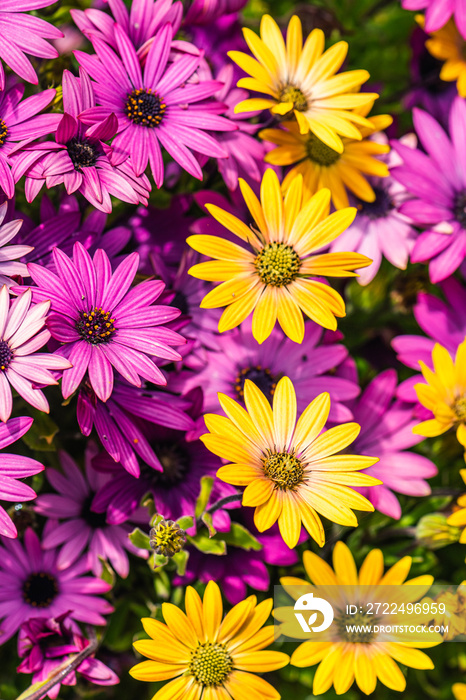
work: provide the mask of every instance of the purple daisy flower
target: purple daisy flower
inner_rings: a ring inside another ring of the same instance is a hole
[[[425,152],[409,148],[397,141],[392,142],[393,147],[403,160],[403,165],[393,169],[391,175],[415,197],[401,205],[400,212],[409,217],[416,224],[428,227],[416,240],[411,256],[411,263],[430,261],[429,272],[431,282],[436,283],[451,275],[462,263],[466,255],[466,169],[464,165],[466,157],[466,144],[463,136],[466,125],[466,102],[458,96],[454,101],[449,116],[450,139],[441,126],[429,114],[417,109],[413,110],[414,125]]]
[[[77,412],[78,423],[83,434],[89,436],[94,426],[102,445],[115,462],[119,462],[133,476],[138,477],[140,473],[138,457],[146,464],[154,469],[162,469],[161,464],[146,435],[145,426],[149,423],[180,430],[192,430],[195,424],[185,410],[192,406],[190,402],[182,398],[143,387],[137,388],[128,384],[124,380],[116,379],[111,398],[105,403],[99,400],[90,385],[86,382],[78,395]]]
[[[0,499],[10,502],[23,501],[29,501],[35,498],[36,494],[33,489],[19,480],[39,473],[44,470],[44,466],[36,460],[16,454],[8,454],[0,452]],[[0,450],[4,449],[22,437],[32,426],[33,419],[28,417],[16,417],[5,423],[0,423]],[[17,531],[16,527],[4,508],[0,504],[0,535],[11,538],[17,537]]]
[[[78,191],[95,207],[107,213],[112,211],[111,195],[131,204],[146,203],[151,186],[145,176],[136,176],[131,164],[127,158],[116,166],[111,164],[112,148],[105,143],[116,134],[118,123],[114,114],[109,113],[103,121],[88,128],[79,116],[81,112],[94,106],[95,102],[92,85],[85,71],[81,70],[79,79],[66,70],[63,74],[63,95],[64,113],[56,127],[54,118],[47,133],[55,132],[55,141],[34,142],[24,141],[13,149],[10,155],[13,166],[12,171],[15,182],[26,174],[25,190],[27,201],[32,202],[45,183],[48,189],[64,183],[68,195]]]
[[[183,23],[187,25],[194,24],[209,25],[216,20],[226,15],[239,12],[246,4],[248,0],[193,0],[190,4]]]
[[[455,24],[462,35],[466,40],[466,8],[464,0],[402,0],[402,7],[407,10],[415,10],[413,11],[425,10],[425,26],[426,32],[430,33],[441,29],[448,21],[454,15]]]
[[[58,52],[44,39],[57,39],[63,36],[62,32],[49,23],[35,16],[24,14],[24,12],[40,9],[54,4],[57,0],[2,0],[0,7],[0,58],[18,75],[24,80],[34,84],[38,84],[38,77],[30,61],[26,56],[25,53],[41,58],[52,59],[58,57]],[[5,89],[5,77],[3,65],[0,61],[0,91]]]
[[[61,390],[65,399],[71,396],[78,387],[87,372],[91,386],[102,401],[107,401],[113,391],[114,369],[133,385],[141,387],[141,377],[157,384],[166,384],[166,379],[152,357],[178,361],[181,356],[169,346],[184,344],[184,338],[174,331],[162,325],[181,315],[177,308],[152,304],[161,294],[165,285],[160,281],[146,281],[130,289],[137,271],[139,260],[138,253],[129,254],[112,274],[109,258],[103,250],[98,249],[92,258],[79,241],[74,246],[72,260],[57,247],[53,253],[57,274],[42,266],[32,263],[28,265],[29,274],[38,286],[31,288],[34,301],[51,300],[51,313],[47,320],[47,326],[53,338],[64,345],[57,352],[69,359],[73,367],[64,371]],[[25,288],[17,287],[14,292],[21,292]]]
[[[72,565],[84,552],[88,552],[90,568],[97,577],[102,575],[102,561],[109,561],[114,569],[121,577],[126,578],[129,572],[129,562],[126,550],[140,557],[147,558],[147,551],[139,549],[132,544],[128,536],[132,528],[125,525],[109,525],[106,521],[105,514],[94,512],[92,502],[95,494],[109,482],[109,476],[94,469],[91,462],[97,451],[95,446],[88,446],[85,458],[85,475],[79,468],[73,459],[63,450],[59,454],[63,474],[54,469],[48,468],[45,473],[48,481],[58,494],[39,494],[33,509],[45,517],[53,520],[53,526],[43,538],[42,547],[47,550],[63,545],[58,555],[56,563],[59,569],[65,569]],[[65,522],[58,523],[58,519]]]
[[[202,170],[192,150],[208,156],[227,157],[227,151],[205,130],[216,131],[237,130],[235,125],[218,114],[226,110],[220,103],[208,100],[222,85],[214,80],[200,81],[196,75],[194,82],[189,82],[202,61],[202,54],[183,54],[167,67],[173,31],[171,25],[165,25],[153,40],[143,70],[133,46],[122,29],[115,24],[115,36],[121,58],[102,41],[95,39],[93,43],[97,55],[90,56],[80,51],[75,52],[77,59],[96,82],[95,91],[100,106],[86,110],[80,117],[91,124],[109,119],[112,112],[118,119],[118,134],[112,144],[113,151],[112,162],[119,164],[130,156],[137,176],[144,172],[149,161],[157,188],[163,184],[164,174],[161,146],[186,170],[196,178],[202,179]]]
[[[400,269],[406,269],[417,235],[410,218],[400,212],[401,205],[410,198],[406,188],[390,176],[368,178],[376,197],[375,202],[365,202],[353,197],[359,212],[354,221],[330,246],[330,252],[354,251],[369,257],[374,261],[369,267],[358,271],[357,281],[362,285],[366,285],[374,279],[380,267],[383,255],[393,265]],[[391,151],[386,157],[380,156],[390,168],[400,165],[402,161],[395,151]],[[413,149],[416,145],[412,135],[408,135],[399,140],[406,148]],[[381,134],[377,140],[387,141]]]
[[[310,401],[324,391],[329,391],[331,398],[330,421],[343,422],[352,419],[351,411],[342,403],[359,395],[359,387],[356,382],[331,374],[347,357],[348,352],[343,345],[334,341],[339,335],[331,332],[325,333],[321,327],[311,322],[307,322],[304,341],[300,346],[292,342],[277,330],[273,331],[269,339],[259,346],[252,335],[250,323],[244,323],[237,329],[218,338],[218,350],[201,349],[196,355],[197,360],[196,373],[186,369],[173,378],[171,384],[173,390],[185,393],[200,385],[204,394],[205,412],[216,412],[220,411],[217,396],[218,392],[224,393],[236,400],[243,400],[244,381],[250,378],[271,400],[276,384],[282,376],[287,375],[296,387],[298,411],[303,411]]]
[[[47,134],[53,129],[57,127],[61,116],[57,114],[38,114],[51,103],[57,93],[54,89],[50,89],[22,100],[25,88],[24,84],[19,84],[10,79],[7,83],[6,89],[0,92],[0,186],[9,199],[14,196],[15,183],[10,168],[8,156],[13,149],[15,144],[24,140],[38,138]],[[1,26],[2,11],[0,8],[0,36],[2,31]]]
[[[52,371],[68,370],[72,366],[67,359],[54,354],[37,352],[50,338],[50,332],[44,329],[51,302],[45,301],[31,306],[32,294],[28,288],[20,297],[11,301],[7,287],[4,285],[0,291],[0,421],[7,422],[13,409],[12,387],[31,405],[41,411],[49,413],[49,404],[43,392],[37,386],[58,384]]]
[[[176,520],[185,515],[194,515],[195,505],[200,492],[200,481],[203,476],[214,476],[221,465],[220,459],[207,451],[199,440],[188,441],[185,434],[178,431],[153,427],[147,438],[160,463],[159,470],[144,464],[140,467],[140,474],[137,479],[113,461],[107,454],[103,453],[94,459],[94,465],[97,469],[110,473],[112,477],[109,483],[96,494],[92,507],[99,512],[107,512],[107,523],[119,524],[126,521],[140,505],[142,497],[150,493],[154,499],[156,511],[167,519]],[[234,488],[215,479],[209,505],[236,492]],[[219,529],[228,529],[229,518],[225,510],[219,510],[214,513],[214,525]]]
[[[29,245],[14,244],[9,246],[7,245],[18,233],[21,228],[23,222],[19,219],[11,220],[8,214],[8,203],[4,202],[0,207],[0,285],[10,287],[13,283],[11,275],[27,276],[27,265],[16,260],[30,253],[33,248]],[[20,237],[18,236],[19,241],[21,241]]]
[[[426,496],[432,492],[426,479],[437,475],[437,468],[432,461],[408,449],[421,442],[424,438],[413,434],[412,428],[419,422],[414,413],[413,405],[396,400],[397,376],[395,370],[389,369],[376,376],[370,383],[357,401],[351,404],[354,419],[361,427],[361,431],[351,446],[351,451],[360,455],[377,455],[379,459],[377,464],[369,468],[364,472],[381,480],[382,484],[370,487],[362,487],[357,489],[370,500],[376,509],[393,518],[399,519],[402,513],[400,504],[395,493],[413,496]]]
[[[0,575],[2,582],[0,593],[0,618],[4,618],[0,625],[0,643],[4,643],[13,636],[23,623],[34,617],[56,617],[70,611],[70,618],[93,625],[106,625],[104,615],[113,612],[113,607],[104,599],[98,596],[109,591],[112,586],[101,579],[82,575],[88,572],[89,568],[87,557],[82,557],[73,565],[65,570],[60,570],[57,565],[58,550],[43,550],[38,535],[28,527],[24,536],[24,546],[17,540],[5,540],[0,548]],[[49,526],[45,525],[43,536],[48,536]]]
[[[44,682],[48,679],[75,655],[88,647],[89,641],[82,633],[76,623],[69,619],[69,613],[67,612],[53,618],[32,617],[21,626],[18,637],[18,657],[23,659],[17,669],[18,673],[32,674],[32,684]],[[92,654],[85,659],[78,667],[50,689],[46,696],[54,700],[59,696],[61,684],[67,686],[75,686],[77,682],[77,673],[91,683],[105,686],[119,684],[119,679],[115,673]]]
[[[398,388],[397,396],[404,401],[417,402],[417,396],[414,388],[415,384],[423,381],[420,371],[419,361],[421,360],[432,370],[432,351],[436,343],[440,343],[454,358],[458,347],[464,340],[466,336],[466,287],[458,280],[452,277],[439,284],[447,302],[432,294],[420,293],[413,308],[414,317],[422,330],[428,337],[417,335],[402,335],[393,339],[392,346],[397,353],[397,359],[419,373],[401,383]]]
[[[136,49],[144,52],[146,42],[152,39],[161,27],[167,23],[173,25],[173,36],[177,33],[181,24],[183,12],[182,2],[169,0],[133,0],[129,11],[122,0],[109,0],[107,5],[113,16],[113,20],[107,13],[95,8],[90,8],[84,11],[71,9],[70,13],[75,23],[86,37],[92,42],[96,37],[118,50],[115,34],[115,22],[125,32]]]

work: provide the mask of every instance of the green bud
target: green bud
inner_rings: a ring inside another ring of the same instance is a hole
[[[458,541],[460,537],[461,530],[457,527],[448,524],[447,520],[447,516],[441,513],[432,513],[423,516],[419,521],[416,527],[416,537],[419,543],[431,549],[438,549]]]
[[[166,520],[162,519],[157,525],[150,530],[150,545],[157,555],[165,556],[170,558],[183,549],[186,543],[186,532],[175,522],[171,520]]]

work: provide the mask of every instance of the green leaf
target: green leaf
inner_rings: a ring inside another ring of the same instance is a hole
[[[233,522],[231,525],[230,531],[221,535],[223,540],[225,541],[227,545],[233,546],[247,550],[253,550],[257,551],[262,549],[262,544],[242,525]]]
[[[32,410],[34,421],[28,432],[24,435],[22,439],[30,449],[39,451],[50,452],[56,451],[56,447],[54,444],[54,439],[57,434],[59,429],[55,422],[46,414],[39,411]]]
[[[141,530],[139,528],[135,528],[128,536],[133,545],[141,549],[145,549],[151,551],[150,540],[149,535],[145,533]]]
[[[213,525],[213,518],[212,514],[208,512],[204,512],[201,517],[202,522],[205,524],[209,532],[209,538],[211,538],[216,535],[217,531]]]
[[[178,576],[182,576],[186,573],[186,568],[189,556],[189,552],[183,550],[174,555],[172,560],[176,566],[176,571]]]
[[[199,518],[205,510],[210,497],[213,485],[213,477],[205,476],[201,478],[201,487],[200,494],[197,500],[195,510],[195,517]]]
[[[152,517],[150,521],[150,527],[153,528],[155,527],[164,519],[162,515],[155,513]]]
[[[102,566],[102,572],[100,578],[113,587],[115,583],[115,577],[116,579],[115,573],[113,569],[108,562],[103,559],[99,556]]]
[[[193,525],[194,521],[192,516],[183,516],[176,521],[181,529],[186,530],[190,529]]]
[[[194,537],[188,537],[187,541],[200,551],[205,553],[217,555],[222,555],[226,554],[226,543],[222,540],[218,540],[198,534]]]

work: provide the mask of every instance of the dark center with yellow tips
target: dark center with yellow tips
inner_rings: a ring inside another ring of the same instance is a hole
[[[453,409],[458,421],[461,422],[466,422],[466,396],[457,399],[454,404]]]
[[[5,371],[7,370],[13,358],[13,352],[10,347],[6,341],[2,340],[0,343],[0,370]]]
[[[3,146],[6,140],[8,133],[8,129],[4,121],[0,119],[0,146]]]
[[[127,116],[133,123],[142,125],[151,128],[158,126],[161,122],[166,109],[166,105],[161,97],[150,89],[138,89],[133,91],[128,96],[125,107],[125,112]]]
[[[53,602],[59,591],[57,581],[55,577],[48,573],[42,572],[32,573],[28,576],[23,585],[23,598],[26,603],[34,607],[44,608],[49,606]]]
[[[466,229],[466,192],[462,192],[456,195],[454,205],[454,212],[456,220],[459,222],[463,229]]]
[[[198,646],[191,654],[191,659],[189,665],[189,671],[199,685],[215,687],[223,684],[233,668],[233,661],[229,653],[223,644],[219,644],[208,642]]]
[[[166,520],[162,519],[155,527],[150,530],[150,546],[154,549],[155,553],[163,556],[172,557],[183,549],[186,542],[186,533],[177,523],[171,520]]]
[[[329,166],[335,163],[340,158],[340,154],[336,151],[328,146],[313,134],[309,132],[307,139],[307,141],[305,146],[308,158],[314,162],[322,166]]]
[[[301,259],[291,246],[281,243],[267,243],[256,257],[254,263],[259,276],[261,280],[264,284],[279,287],[286,286],[296,279],[301,266]]]
[[[373,641],[375,634],[372,630],[372,626],[377,623],[377,619],[373,619],[373,616],[358,612],[354,615],[343,613],[335,616],[335,622],[340,638],[349,643],[370,643]]]
[[[298,88],[292,85],[288,85],[281,91],[280,96],[280,102],[285,103],[293,102],[293,109],[302,112],[307,111],[308,107],[308,102],[302,91]]]
[[[95,166],[99,155],[99,148],[97,142],[94,143],[86,139],[72,138],[66,145],[67,150],[76,171],[81,171],[82,168]]]
[[[383,187],[374,186],[373,189],[375,197],[372,202],[367,202],[359,199],[357,205],[358,210],[362,215],[372,219],[379,219],[388,216],[395,206],[389,192]]]
[[[292,490],[303,482],[304,469],[301,461],[292,454],[285,452],[267,454],[262,459],[263,467],[265,476],[272,480],[278,489],[285,490]]]
[[[116,330],[114,325],[115,319],[111,317],[111,313],[100,308],[94,307],[94,309],[88,313],[84,312],[80,312],[80,317],[76,324],[76,328],[83,339],[92,344],[109,343]]]
[[[256,365],[255,367],[250,367],[240,370],[235,380],[235,390],[238,397],[242,400],[244,399],[244,384],[247,379],[251,380],[270,400],[273,397],[278,379],[272,374],[268,368],[264,368],[260,365]]]

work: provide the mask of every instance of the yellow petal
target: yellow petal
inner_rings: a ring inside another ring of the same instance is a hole
[[[232,465],[227,465],[219,468],[216,474],[218,478],[227,483],[240,486],[246,486],[253,481],[263,475],[259,469],[247,464],[236,464]]]
[[[278,290],[277,297],[277,316],[279,324],[287,337],[294,342],[301,344],[304,338],[305,329],[304,322],[300,308],[293,298],[293,295],[286,286]]]
[[[334,674],[339,665],[343,648],[339,645],[333,645],[318,667],[315,674],[313,684],[313,691],[314,695],[325,693],[331,686],[333,682]]]
[[[435,372],[443,385],[448,388],[455,386],[455,369],[453,360],[448,350],[438,343],[436,343],[432,352],[432,358]]]
[[[253,262],[255,256],[250,252],[238,245],[229,241],[216,236],[206,235],[194,235],[188,237],[187,241],[190,246],[197,251],[205,255],[222,260],[227,260],[236,262],[240,261],[247,262]],[[228,216],[232,216],[225,212],[223,212]],[[237,220],[240,224],[241,223],[238,218]]]
[[[198,279],[215,282],[220,282],[234,279],[244,274],[245,270],[245,266],[244,263],[240,263],[228,261],[216,261],[209,261],[197,264],[193,266],[189,269],[189,274]]]
[[[228,56],[244,71],[255,78],[260,83],[262,83],[266,86],[273,87],[273,82],[269,73],[259,62],[247,54],[239,51],[229,51]]]
[[[231,696],[236,700],[239,692],[244,694],[239,696],[240,700],[280,700],[280,693],[265,680],[259,676],[241,671],[233,671],[225,683],[225,687],[229,691]],[[249,694],[249,690],[253,693],[254,697]]]
[[[267,478],[258,478],[247,486],[244,492],[242,503],[245,506],[259,506],[266,502],[270,497],[274,488],[273,482]]]
[[[258,300],[254,310],[252,322],[252,334],[256,341],[261,344],[269,337],[275,325],[278,310],[277,299],[277,292],[275,287],[269,285],[265,287],[261,295]]]
[[[266,237],[267,235],[267,227],[261,205],[257,197],[252,189],[246,181],[241,178],[238,179],[242,195],[249,210],[260,232]]]
[[[276,490],[271,495],[268,501],[257,507],[254,514],[254,523],[259,532],[263,532],[273,526],[281,514],[283,498],[281,490]]]
[[[298,68],[303,46],[303,38],[301,21],[297,15],[293,15],[290,20],[288,25],[286,39],[286,62],[291,76],[293,77]]]
[[[175,638],[183,641],[183,643],[191,648],[195,648],[197,646],[198,640],[195,630],[189,619],[187,617],[178,607],[170,603],[162,603],[162,611],[165,621]]]
[[[284,653],[276,651],[257,651],[255,652],[245,652],[243,656],[241,653],[235,654],[235,667],[241,670],[253,672],[253,673],[268,672],[282,668],[289,664],[289,656]]]
[[[384,685],[393,690],[401,692],[405,690],[406,686],[406,679],[398,666],[392,658],[385,654],[377,654],[372,657],[372,663],[377,676]]]
[[[203,604],[203,626],[209,641],[214,642],[217,640],[219,630],[223,615],[223,607],[220,589],[216,582],[210,580],[204,593]]]
[[[292,491],[289,491],[284,494],[282,501],[282,510],[278,522],[281,536],[289,548],[292,549],[297,545],[301,532],[301,521],[299,504]]]
[[[330,396],[326,391],[315,398],[306,408],[301,415],[296,425],[293,442],[296,449],[300,448],[301,451],[311,443],[312,443],[322,430],[328,418],[330,407]]]
[[[243,28],[244,37],[251,51],[255,57],[266,69],[273,77],[277,76],[279,69],[277,59],[265,42],[260,39],[253,31],[248,28]]]
[[[272,409],[269,402],[265,396],[254,383],[247,379],[244,384],[244,396],[246,407],[252,419],[258,430],[264,437],[265,443],[265,447],[273,448],[274,444],[273,417]]]
[[[211,290],[204,298],[200,304],[201,308],[218,308],[230,304],[247,295],[250,291],[255,289],[259,283],[258,278],[247,273],[234,279],[223,283]]]
[[[341,657],[338,667],[338,673],[335,674],[334,681],[335,692],[339,695],[346,693],[353,683],[354,679],[355,652],[356,654],[355,645],[348,645]]]
[[[171,681],[171,682],[161,688],[152,698],[152,700],[181,700],[181,698],[188,700],[188,692],[190,693],[193,683],[193,678],[184,676]],[[192,700],[191,696],[189,700]]]
[[[264,14],[261,19],[260,28],[261,37],[276,59],[278,64],[282,66],[287,64],[287,60],[285,48],[285,43],[281,32],[276,22],[270,15]]]
[[[333,311],[329,306],[329,300],[334,306],[334,295],[322,284],[309,280],[298,279],[294,281],[290,286],[290,290],[299,306],[307,316],[320,325],[331,330],[336,330],[337,324]]]
[[[336,73],[342,65],[346,57],[348,49],[348,45],[347,42],[341,41],[335,44],[330,48],[321,56],[307,76],[304,84],[306,87],[310,87],[332,75]]]
[[[261,448],[263,447],[263,437],[257,429],[246,410],[237,402],[227,395],[219,392],[218,396],[221,407],[238,429],[242,433],[247,437],[248,441],[252,441]]]
[[[356,682],[360,689],[366,694],[370,694],[374,692],[377,682],[377,677],[374,666],[372,662],[372,657],[369,658],[364,647],[366,645],[356,645],[355,666],[355,676]]]
[[[150,660],[142,662],[136,665],[129,670],[130,675],[137,680],[151,682],[167,680],[171,679],[182,674],[185,668],[183,665],[175,664],[165,664]]]
[[[197,636],[201,643],[207,641],[203,623],[203,608],[201,599],[198,593],[191,585],[186,588],[185,599],[185,605],[186,613],[195,630]]]
[[[221,333],[236,327],[242,323],[249,315],[255,306],[262,291],[263,285],[257,280],[252,287],[236,301],[228,306],[223,313],[220,319],[218,327],[219,332]]]
[[[358,253],[344,252],[335,252],[314,256],[305,260],[301,267],[300,273],[315,276],[348,277],[358,276],[353,270],[366,267],[372,264],[372,260],[364,255]]]
[[[142,655],[161,663],[178,667],[178,672],[173,675],[178,675],[182,673],[185,667],[189,665],[190,659],[190,653],[189,649],[178,644],[166,644],[161,645],[160,641],[148,640],[138,640],[133,643],[134,648]],[[167,679],[166,675],[162,680]]]
[[[337,586],[339,583],[332,568],[318,555],[309,551],[305,551],[303,555],[303,561],[306,572],[312,582],[319,586]]]
[[[313,196],[304,206],[296,218],[288,239],[289,244],[294,246],[302,239],[309,236],[315,227],[328,217],[331,194],[329,189],[322,189]]]
[[[425,437],[435,437],[440,435],[446,432],[452,426],[441,424],[437,419],[431,419],[422,422],[417,425],[413,427],[413,433],[417,435],[421,435]]]
[[[325,532],[321,520],[313,508],[303,499],[298,491],[296,494],[296,498],[299,504],[300,515],[302,523],[308,533],[317,543],[321,548],[325,542]]]
[[[310,70],[322,54],[325,44],[325,37],[324,32],[320,29],[314,29],[309,35],[305,42],[298,65],[297,76],[302,82],[308,74]]]
[[[284,220],[283,213],[283,199],[279,181],[277,175],[273,169],[267,168],[263,177],[261,185],[261,205],[270,238],[274,240],[283,240],[283,226]]]
[[[325,656],[332,645],[332,642],[305,642],[298,647],[293,653],[291,659],[291,665],[299,667],[309,667],[321,661],[324,656]]]
[[[235,114],[240,114],[245,112],[249,112],[260,111],[274,107],[275,102],[271,100],[263,98],[251,98],[240,102],[235,106],[234,111]]]
[[[404,645],[393,643],[387,643],[386,648],[387,654],[399,662],[411,668],[423,670],[429,670],[434,668],[434,664],[428,655],[418,649],[408,647]]]
[[[301,257],[308,255],[318,250],[334,241],[344,231],[349,227],[354,220],[357,212],[356,208],[352,207],[337,211],[330,215],[315,227],[310,235],[300,240],[296,250]]]
[[[333,552],[333,561],[334,569],[339,581],[343,585],[358,585],[358,575],[354,559],[350,550],[346,544],[340,541],[336,543]]]
[[[273,399],[273,416],[275,445],[279,451],[286,451],[290,444],[295,427],[297,410],[296,394],[292,383],[287,376],[281,378],[276,387]]]
[[[298,175],[293,178],[287,190],[284,200],[285,225],[284,226],[285,234],[287,238],[293,227],[295,221],[301,209],[303,194],[303,179],[301,175]]]
[[[313,443],[308,446],[304,452],[305,458],[309,461],[315,459],[321,459],[336,454],[348,446],[355,440],[359,433],[361,428],[357,423],[346,423],[329,429],[324,433],[316,438]]]
[[[226,439],[222,436],[210,434],[205,434],[200,437],[201,440],[212,453],[230,461],[247,464],[251,462],[251,456],[246,449],[236,442]]]
[[[384,575],[380,581],[380,585],[401,585],[406,579],[409,573],[411,567],[412,561],[411,557],[405,556],[391,567]]]

